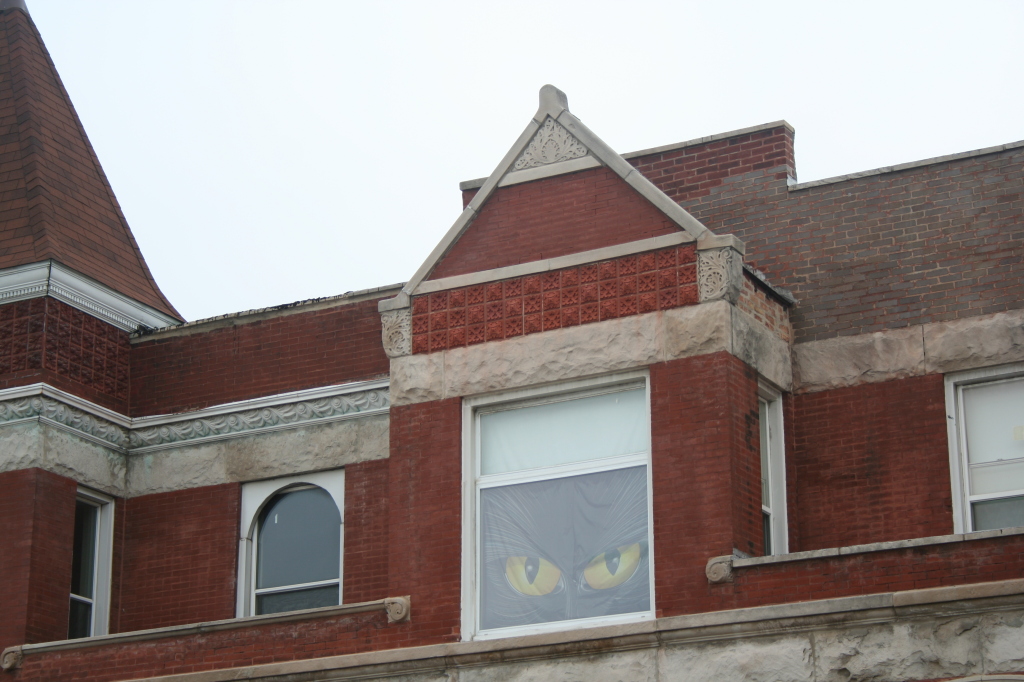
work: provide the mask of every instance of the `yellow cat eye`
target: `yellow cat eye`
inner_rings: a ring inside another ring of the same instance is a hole
[[[527,596],[542,596],[551,593],[558,585],[561,578],[561,571],[552,563],[545,559],[534,557],[517,556],[506,558],[506,576],[511,586],[520,593]]]
[[[584,577],[587,583],[591,588],[599,590],[607,589],[619,586],[632,576],[641,562],[642,550],[640,542],[619,547],[596,556],[592,559],[584,570]]]

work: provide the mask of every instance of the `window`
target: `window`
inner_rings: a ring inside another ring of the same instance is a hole
[[[959,373],[946,376],[946,398],[953,487],[955,532],[983,531],[1024,525],[1024,364]]]
[[[76,500],[72,556],[72,574],[69,610],[68,640],[106,634],[108,629],[113,506],[111,498],[93,492],[80,489]]]
[[[242,539],[240,544],[238,616],[268,614],[337,605],[341,603],[343,522],[341,512],[343,508],[344,471],[338,471],[245,484],[242,493]]]
[[[466,400],[464,405],[466,494],[464,498],[464,630],[467,638],[505,636],[572,627],[651,618],[653,607],[651,534],[649,401],[646,375],[634,373],[620,378],[576,382],[568,386]]]
[[[765,555],[788,553],[788,529],[786,507],[786,492],[782,405],[781,394],[768,386],[762,385],[759,390],[759,409],[762,505],[762,512]]]

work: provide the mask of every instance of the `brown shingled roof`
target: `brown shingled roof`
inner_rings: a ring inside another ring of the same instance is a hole
[[[35,25],[23,10],[10,9],[0,12],[0,269],[53,259],[121,293],[169,315],[182,319],[156,285]]]

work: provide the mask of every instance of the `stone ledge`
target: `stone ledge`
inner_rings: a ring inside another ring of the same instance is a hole
[[[955,613],[978,614],[1018,609],[1024,604],[1024,579],[935,589],[888,593],[670,617],[629,624],[493,640],[471,641],[404,648],[150,678],[162,682],[227,682],[233,680],[277,679],[300,680],[327,679],[370,679],[525,662],[590,656],[624,651],[657,648],[666,645],[725,643],[731,645],[742,641],[795,633],[827,630],[836,626],[886,624]],[[1014,679],[992,675],[986,679]],[[922,606],[908,611],[910,604]]]
[[[387,613],[389,622],[403,622],[409,620],[411,610],[409,596],[385,598],[379,600],[281,613],[143,630],[69,640],[19,645],[5,649],[0,657],[5,671],[18,666],[8,664],[8,660],[15,659],[20,663],[25,656],[48,652],[63,651],[202,634],[265,625],[327,618],[379,611]]]
[[[770,564],[776,564],[866,553],[939,545],[959,542],[981,540],[1005,536],[1024,535],[1024,526],[996,530],[928,537],[906,540],[874,543],[816,550],[760,557],[744,558],[732,558],[731,564],[734,569]],[[721,557],[723,561],[727,558]]]

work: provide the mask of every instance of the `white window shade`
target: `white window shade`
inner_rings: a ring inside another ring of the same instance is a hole
[[[561,465],[643,452],[648,449],[649,428],[647,422],[646,391],[641,388],[481,414],[481,474],[488,475]]]
[[[1024,458],[1024,440],[1015,439],[1017,427],[1024,426],[1024,377],[1007,381],[966,387],[963,391],[964,410],[966,425],[968,460],[971,464],[977,464],[1011,459]]]

